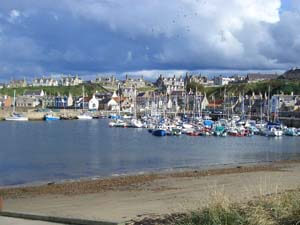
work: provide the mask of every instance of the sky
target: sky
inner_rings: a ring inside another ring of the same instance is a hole
[[[144,75],[151,78],[160,74],[179,74],[189,71],[194,71],[206,73],[241,73],[251,71],[283,71],[300,65],[300,0],[175,0],[45,0],[41,1],[31,0],[1,0],[0,7],[0,80],[7,80],[23,77],[29,78],[61,74],[78,74],[84,77],[88,77],[98,74],[123,74]]]

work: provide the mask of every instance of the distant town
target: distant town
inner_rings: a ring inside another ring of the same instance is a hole
[[[187,73],[180,76],[165,76],[159,75],[156,81],[152,82],[145,80],[143,76],[126,76],[124,80],[119,80],[114,76],[100,76],[93,80],[84,81],[81,77],[68,75],[58,78],[44,76],[36,78],[29,82],[25,79],[17,80],[12,80],[7,83],[0,84],[0,108],[9,110],[14,106],[24,112],[29,110],[58,109],[84,109],[92,111],[104,111],[117,112],[119,111],[131,113],[135,111],[141,113],[155,109],[163,112],[176,113],[191,112],[197,110],[203,112],[211,112],[223,114],[230,112],[233,113],[241,113],[242,111],[248,114],[256,115],[263,111],[264,115],[277,112],[298,112],[300,109],[300,95],[292,90],[288,93],[269,93],[266,85],[270,82],[283,80],[290,81],[299,79],[300,69],[294,68],[283,74],[250,73],[246,75],[236,75],[228,77],[221,75],[209,78],[200,74],[193,74]],[[264,87],[258,92],[249,90],[239,89],[239,87],[246,87],[250,85],[254,85],[258,86],[264,83]],[[80,88],[79,94],[75,95],[72,91],[72,87]],[[58,93],[64,87],[68,87],[69,93]],[[14,100],[11,90],[19,90],[17,95]],[[55,88],[55,93],[49,93],[50,88]],[[236,87],[235,92],[231,92],[230,87]],[[86,88],[85,93],[80,90]],[[199,109],[194,109],[196,104]]]

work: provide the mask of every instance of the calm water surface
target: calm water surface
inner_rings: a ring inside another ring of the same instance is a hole
[[[217,137],[191,137],[183,135],[178,137],[155,137],[149,134],[147,130],[137,129],[108,128],[108,120],[94,120],[90,121],[17,122],[0,122],[0,186],[25,184],[39,182],[56,181],[66,179],[76,179],[84,177],[103,176],[111,176],[116,174],[133,173],[179,168],[205,168],[216,165],[263,162],[268,161],[300,158],[300,137],[269,138],[257,136],[244,138],[230,137],[225,138]]]

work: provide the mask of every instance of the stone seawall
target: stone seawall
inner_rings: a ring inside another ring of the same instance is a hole
[[[28,117],[29,120],[43,120],[47,112],[37,112],[33,110],[19,110],[17,109],[16,111],[27,117]],[[53,115],[58,116],[65,119],[76,119],[77,115],[78,115],[82,112],[79,110],[67,109],[69,110],[61,110],[57,112],[53,112]],[[0,110],[0,120],[4,120],[5,118],[10,116],[13,110],[7,109],[4,110]],[[94,116],[98,116],[100,113],[101,112],[97,112],[93,113]]]

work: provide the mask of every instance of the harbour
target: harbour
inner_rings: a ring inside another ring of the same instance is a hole
[[[286,136],[271,138],[256,135],[242,138],[228,136],[224,138],[215,136],[195,137],[186,135],[174,136],[168,136],[160,138],[150,134],[147,129],[108,128],[109,119],[94,119],[92,120],[66,120],[45,122],[41,121],[15,122],[5,121],[0,123],[1,148],[0,155],[0,186],[23,185],[42,182],[57,182],[65,180],[118,176],[126,174],[138,174],[142,173],[185,169],[218,167],[247,163],[254,164],[273,161],[300,159],[299,137]]]

